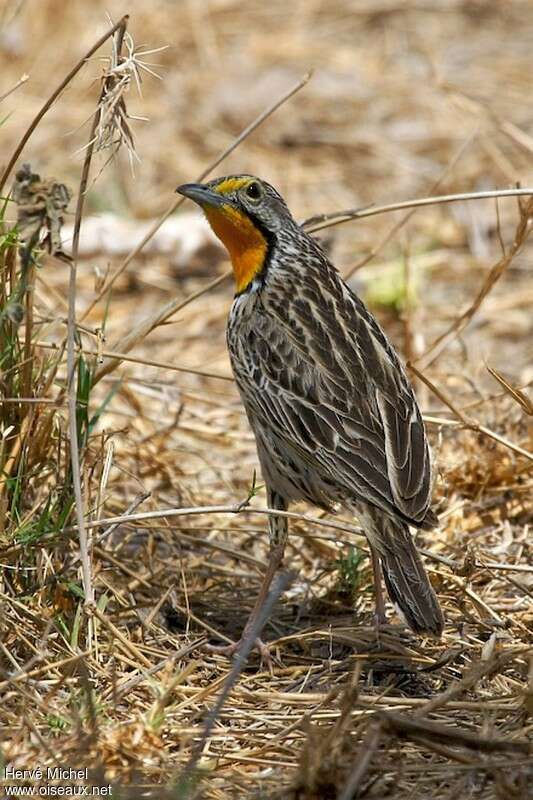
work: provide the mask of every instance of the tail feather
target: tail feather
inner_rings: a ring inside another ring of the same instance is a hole
[[[440,637],[443,631],[444,619],[438,600],[406,524],[391,517],[386,516],[381,512],[379,516],[373,514],[369,538],[380,557],[385,582],[390,599],[398,608],[410,628],[416,633]]]

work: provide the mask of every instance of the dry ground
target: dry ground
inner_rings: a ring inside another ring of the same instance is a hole
[[[533,378],[532,247],[526,240],[515,258],[508,260],[520,216],[516,199],[455,204],[419,210],[389,237],[402,212],[347,223],[320,233],[342,273],[357,267],[352,279],[401,351],[442,395],[413,375],[434,448],[436,467],[435,504],[442,526],[418,537],[448,621],[442,642],[415,639],[393,622],[377,641],[371,624],[372,588],[367,552],[353,521],[341,513],[333,520],[345,530],[296,519],[286,559],[296,576],[264,631],[277,659],[272,673],[261,670],[253,655],[218,715],[188,789],[182,773],[231,669],[228,659],[203,652],[202,641],[236,637],[254,600],[267,552],[266,517],[251,512],[168,516],[93,526],[92,571],[98,610],[89,623],[83,613],[75,534],[32,526],[50,496],[60,496],[68,471],[64,360],[45,397],[62,399],[59,407],[33,406],[38,416],[52,412],[47,462],[24,484],[16,520],[7,508],[1,539],[1,720],[3,760],[16,767],[89,766],[92,782],[114,783],[116,797],[293,798],[527,798],[533,779],[530,748],[533,706],[531,503],[533,432],[527,387]],[[312,80],[218,167],[215,174],[252,171],[277,184],[298,217],[420,196],[533,184],[532,3],[464,1],[270,2],[132,0],[126,8],[110,2],[13,2],[3,4],[0,22],[2,93],[27,71],[31,80],[2,102],[3,163],[56,83],[106,28],[106,11],[130,14],[130,30],[138,45],[170,47],[152,57],[163,80],[145,76],[142,99],[131,89],[128,110],[150,120],[132,123],[140,160],[132,179],[125,153],[106,166],[106,153],[95,158],[85,213],[107,211],[138,220],[156,217],[172,203],[174,186],[199,174],[254,117],[314,66]],[[109,364],[90,394],[91,413],[108,401],[84,453],[82,476],[87,517],[92,522],[128,513],[213,506],[233,508],[248,497],[256,463],[254,444],[232,381],[176,371],[170,365],[230,376],[223,329],[232,294],[228,280],[184,307],[149,333],[137,334],[130,355],[142,361]],[[84,321],[83,347],[125,352],[128,334],[174,299],[186,300],[228,267],[212,250],[180,272],[164,256],[138,257]],[[35,170],[78,189],[87,124],[94,108],[101,65],[93,59],[39,125],[23,156]],[[68,266],[43,256],[35,290],[34,339],[59,344],[65,336]],[[107,251],[78,264],[77,317],[93,302],[103,275],[122,264]],[[31,456],[37,416],[7,445]],[[506,390],[486,368],[496,368],[522,395]],[[52,351],[35,347],[35,376]],[[266,507],[261,488],[250,507]],[[293,509],[316,519],[321,515],[305,506]],[[458,320],[480,298],[463,327]],[[105,341],[95,333],[105,321]]]

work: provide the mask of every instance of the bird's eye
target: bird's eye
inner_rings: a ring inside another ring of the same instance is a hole
[[[248,198],[254,200],[258,200],[261,196],[261,189],[259,184],[254,181],[247,185],[245,192]]]

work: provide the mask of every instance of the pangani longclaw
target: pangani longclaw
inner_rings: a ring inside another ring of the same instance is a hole
[[[255,438],[270,508],[286,510],[290,501],[305,500],[326,510],[338,502],[357,513],[370,545],[376,586],[377,618],[383,619],[380,570],[390,598],[414,633],[440,637],[444,624],[442,612],[408,528],[432,529],[438,521],[431,510],[431,466],[428,444],[416,397],[398,357],[382,329],[355,293],[347,286],[315,240],[297,224],[279,193],[270,184],[246,174],[179,186],[178,191],[201,206],[211,226],[230,254],[237,292],[228,319],[227,342],[234,375]],[[267,571],[247,629],[257,618],[276,570],[281,566],[288,533],[287,517],[269,516],[270,556]]]

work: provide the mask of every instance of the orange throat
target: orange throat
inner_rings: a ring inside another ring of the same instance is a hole
[[[247,215],[227,204],[220,207],[204,207],[204,211],[211,228],[227,249],[231,259],[236,287],[238,293],[243,292],[263,268],[267,252],[267,242],[264,236]]]

